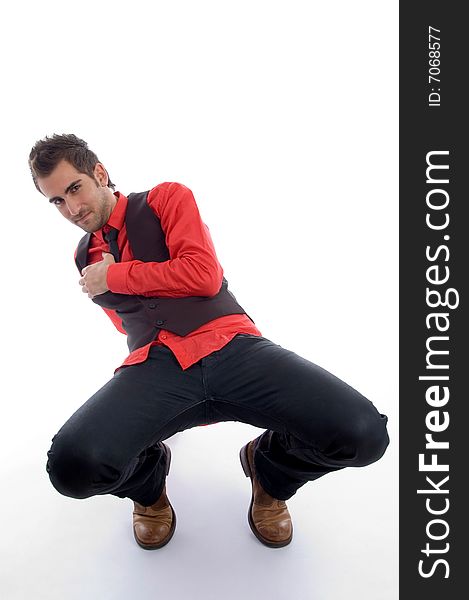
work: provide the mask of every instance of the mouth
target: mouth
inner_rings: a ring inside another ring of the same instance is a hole
[[[75,221],[75,224],[80,224],[86,221],[86,219],[90,216],[91,212],[90,212],[86,214],[86,215],[79,219]]]

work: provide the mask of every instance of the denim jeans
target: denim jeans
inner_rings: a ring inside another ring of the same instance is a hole
[[[112,494],[122,498],[126,497],[148,506],[157,500],[163,489],[166,472],[165,458],[161,442],[176,433],[200,425],[226,421],[240,421],[266,430],[255,442],[254,463],[258,479],[267,493],[278,499],[287,500],[303,485],[328,473],[349,466],[365,466],[379,459],[384,453],[389,442],[386,429],[387,417],[379,413],[371,402],[351,387],[324,369],[263,337],[239,333],[224,347],[183,371],[170,350],[164,346],[152,346],[147,362],[121,368],[105,385],[78,409],[53,437],[46,468],[53,486],[62,494],[76,498],[84,498],[99,494]]]

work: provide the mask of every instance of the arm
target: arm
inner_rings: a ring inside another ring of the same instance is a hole
[[[109,265],[107,272],[107,286],[113,292],[133,295],[177,297],[192,296],[212,296],[217,294],[221,286],[223,271],[218,261],[208,228],[202,221],[193,195],[190,189],[180,183],[165,183],[152,189],[149,193],[148,202],[160,220],[171,259],[163,262],[144,262],[136,260]]]
[[[123,327],[121,318],[117,315],[116,311],[102,307],[104,311],[111,320],[117,330],[123,334],[127,335],[127,333]]]

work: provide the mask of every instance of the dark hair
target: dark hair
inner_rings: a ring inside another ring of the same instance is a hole
[[[31,150],[28,162],[35,186],[42,193],[37,182],[38,177],[44,177],[50,175],[60,161],[65,160],[68,162],[80,172],[88,175],[94,179],[94,168],[97,162],[100,162],[96,154],[89,149],[87,143],[73,134],[54,134],[50,137],[46,136],[44,139],[37,141]],[[108,174],[108,187],[114,189],[116,185],[111,182]]]

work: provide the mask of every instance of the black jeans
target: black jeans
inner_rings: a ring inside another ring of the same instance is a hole
[[[239,334],[225,346],[183,371],[171,351],[164,346],[152,347],[147,362],[122,368],[95,394],[74,413],[53,438],[46,469],[55,488],[67,497],[84,498],[99,494],[112,494],[122,498],[127,497],[144,505],[151,505],[161,494],[165,480],[165,461],[161,442],[177,432],[199,425],[225,421],[238,421],[267,429],[256,441],[254,460],[256,472],[262,486],[272,497],[284,500],[290,498],[302,484],[344,467],[368,465],[382,456],[389,442],[386,429],[387,417],[376,410],[372,403],[351,387],[320,367],[263,337]]]

